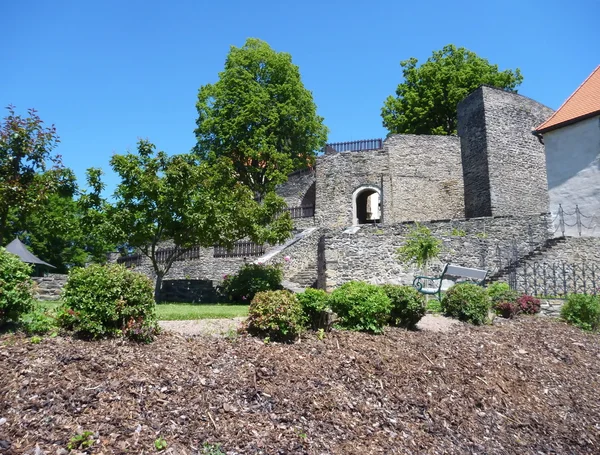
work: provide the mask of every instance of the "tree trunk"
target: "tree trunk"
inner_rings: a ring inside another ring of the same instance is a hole
[[[160,273],[157,273],[156,278],[154,294],[154,298],[156,303],[160,303],[160,295],[164,274]]]

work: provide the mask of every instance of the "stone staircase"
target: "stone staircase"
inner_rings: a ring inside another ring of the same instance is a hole
[[[489,281],[500,281],[506,278],[512,269],[520,267],[529,262],[535,262],[544,257],[546,253],[556,247],[566,243],[566,237],[558,237],[546,240],[545,242],[517,260],[517,261],[509,265],[504,266],[489,277]]]
[[[296,285],[301,288],[316,287],[317,280],[318,276],[317,266],[316,262],[311,262],[305,267],[297,273],[291,277],[288,281]]]

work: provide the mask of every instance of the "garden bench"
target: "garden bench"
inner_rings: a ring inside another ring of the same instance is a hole
[[[478,285],[482,286],[488,274],[487,270],[474,269],[450,264],[446,264],[441,274],[437,277],[421,276],[416,276],[413,281],[413,285],[419,293],[430,295],[436,295],[441,302],[441,292],[447,290],[459,280],[464,281],[468,281]],[[432,282],[432,287],[424,287],[427,281]]]

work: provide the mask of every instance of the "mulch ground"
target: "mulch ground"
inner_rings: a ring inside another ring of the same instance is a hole
[[[219,443],[228,454],[600,454],[600,336],[585,333],[557,321],[540,318],[526,318],[495,326],[478,328],[461,326],[449,333],[418,332],[390,329],[382,336],[334,331],[321,341],[314,334],[294,345],[268,344],[252,338],[187,338],[163,333],[154,344],[140,345],[122,341],[87,342],[68,338],[46,338],[38,345],[23,337],[11,335],[0,336],[0,453],[61,454],[77,431],[92,430],[95,441],[89,453],[157,453],[153,443],[160,435],[168,444],[168,452],[179,454],[202,453],[202,443]]]

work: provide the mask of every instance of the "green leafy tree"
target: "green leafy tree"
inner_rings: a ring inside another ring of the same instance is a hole
[[[272,193],[268,193],[259,201],[255,196],[255,192],[248,186],[240,183],[229,160],[219,160],[215,162],[200,161],[197,155],[187,154],[170,156],[161,151],[156,152],[155,146],[144,139],[138,143],[137,153],[114,155],[111,160],[111,166],[121,179],[114,196],[116,201],[110,215],[113,226],[117,227],[116,238],[126,249],[135,249],[150,259],[156,277],[154,298],[158,300],[163,279],[177,259],[191,246],[210,247],[217,244],[230,248],[236,240],[247,237],[258,243],[276,243],[288,238],[292,225],[289,214],[279,215],[286,204]],[[172,248],[163,248],[168,241]],[[163,250],[159,257],[158,250]]]
[[[55,177],[61,173],[47,172],[50,168],[57,170],[62,167],[60,156],[51,154],[59,140],[54,126],[46,128],[34,109],[28,111],[29,117],[23,117],[16,114],[13,106],[8,106],[9,115],[0,122],[0,246],[5,243],[10,230],[9,217],[15,220],[24,219],[29,212],[45,201],[60,183]],[[18,213],[10,212],[18,206]]]
[[[88,183],[91,188],[90,192],[79,192],[74,173],[68,167],[46,172],[54,174],[50,176],[41,173],[37,178],[48,178],[58,182],[58,186],[42,201],[26,214],[20,214],[20,207],[12,207],[9,216],[10,233],[12,237],[18,236],[37,256],[56,267],[52,272],[65,273],[74,266],[83,266],[89,262],[105,262],[107,253],[116,247],[111,243],[106,208],[100,194],[104,186],[94,187],[93,177],[88,176]],[[100,172],[95,169],[88,172]]]
[[[501,71],[487,60],[464,48],[458,48],[453,45],[447,45],[442,50],[433,52],[432,56],[424,63],[417,68],[418,60],[414,57],[401,62],[404,80],[396,89],[396,96],[389,96],[385,101],[382,111],[383,125],[392,134],[428,134],[449,135],[457,133],[457,104],[471,92],[481,85],[485,84],[515,92],[517,87],[522,83],[523,78],[519,69]]]
[[[242,48],[232,47],[218,82],[200,87],[197,105],[198,116],[196,134],[197,140],[196,153],[205,159],[227,158],[238,180],[259,195],[272,192],[277,184],[285,182],[289,173],[312,164],[317,150],[321,150],[326,141],[327,129],[323,124],[323,118],[317,115],[312,93],[303,86],[297,65],[293,64],[290,54],[275,51],[266,43],[257,39],[248,39]]]

